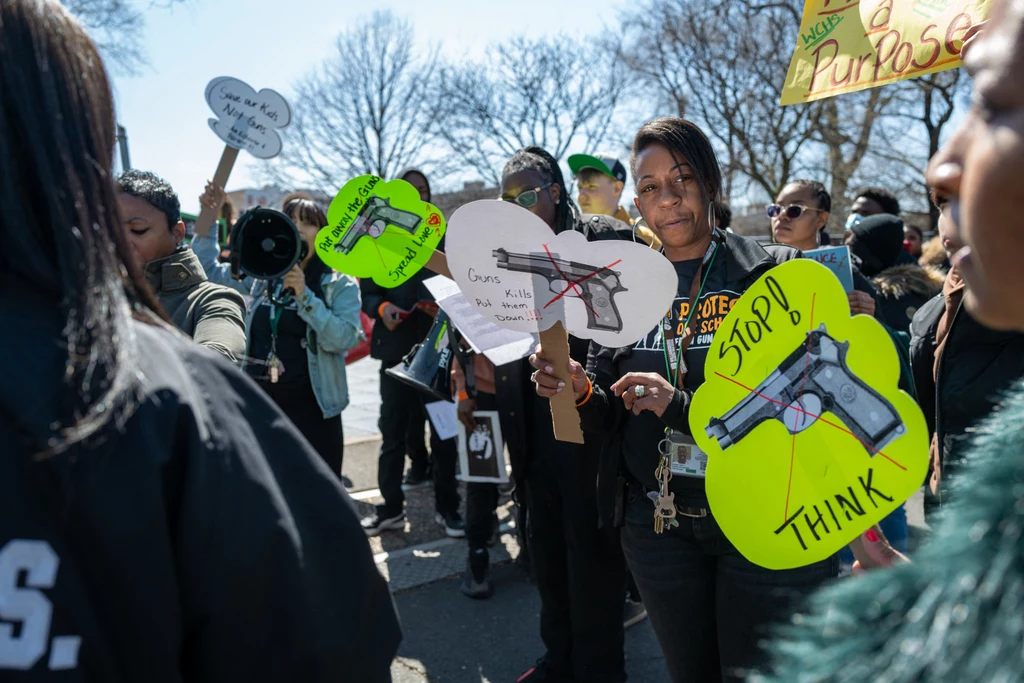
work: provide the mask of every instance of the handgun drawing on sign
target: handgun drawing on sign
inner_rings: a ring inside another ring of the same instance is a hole
[[[564,297],[576,298],[583,302],[587,310],[587,329],[620,332],[623,328],[623,323],[614,299],[614,295],[627,291],[620,281],[620,272],[611,269],[618,261],[607,266],[601,267],[556,258],[551,254],[529,254],[510,252],[500,248],[491,253],[497,260],[497,268],[515,272],[530,273],[547,279],[549,290],[557,295],[545,304],[544,309]]]
[[[807,429],[829,412],[837,416],[872,457],[905,433],[906,429],[897,411],[889,401],[857,377],[849,368],[846,359],[850,342],[838,342],[828,334],[825,325],[821,325],[807,334],[807,342],[796,349],[759,385],[744,399],[720,418],[712,417],[705,429],[708,438],[715,438],[723,451],[740,441],[767,420],[778,420],[794,435]]]
[[[372,195],[366,199],[364,206],[342,238],[334,247],[335,251],[348,255],[352,251],[359,239],[365,236],[375,239],[382,235],[389,224],[414,236],[423,219],[419,215],[393,207],[388,199]]]

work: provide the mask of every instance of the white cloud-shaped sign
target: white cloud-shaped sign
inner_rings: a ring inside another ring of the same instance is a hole
[[[678,280],[672,264],[662,255],[644,245],[619,240],[588,242],[580,232],[568,231],[556,236],[544,221],[517,205],[497,200],[479,200],[459,208],[447,223],[446,252],[449,268],[460,289],[481,314],[507,328],[527,332],[546,331],[559,320],[571,334],[611,347],[626,346],[647,335],[669,311],[676,294]]]
[[[259,159],[269,159],[278,155],[282,148],[282,141],[278,131],[291,123],[291,112],[287,101],[277,92],[267,89],[257,92],[249,85],[238,79],[230,77],[220,77],[211,81],[206,88],[206,100],[218,118],[208,120],[211,128],[228,146],[247,151]]]

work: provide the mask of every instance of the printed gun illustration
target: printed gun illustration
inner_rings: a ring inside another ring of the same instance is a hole
[[[389,200],[372,194],[366,200],[364,206],[342,238],[335,247],[336,251],[348,255],[361,237],[368,235],[374,238],[379,237],[385,230],[387,225],[393,225],[413,235],[416,231],[423,219],[416,214],[392,207]]]
[[[723,451],[740,440],[769,418],[779,420],[792,435],[805,430],[827,411],[836,415],[862,444],[872,457],[905,432],[905,427],[898,413],[890,403],[852,373],[845,362],[850,342],[838,342],[829,335],[824,324],[809,333],[807,342],[792,352],[775,371],[742,401],[721,418],[712,418],[705,430],[708,437],[716,438]]]
[[[615,294],[626,291],[619,279],[620,273],[609,269],[550,257],[546,255],[534,255],[509,252],[501,248],[491,252],[497,259],[498,268],[516,272],[527,272],[545,277],[552,292],[559,294],[572,283],[579,283],[570,289],[574,294],[581,291],[578,296],[586,305],[588,317],[587,329],[620,332],[624,326],[613,298]],[[556,288],[559,283],[564,284]]]

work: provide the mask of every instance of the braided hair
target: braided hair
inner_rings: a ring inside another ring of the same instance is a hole
[[[544,149],[537,146],[528,146],[516,152],[505,165],[502,175],[506,177],[512,174],[527,170],[534,171],[541,175],[544,183],[551,183],[560,187],[560,197],[556,210],[554,230],[556,234],[574,229],[576,220],[575,215],[575,208],[569,196],[562,172],[557,160]]]

